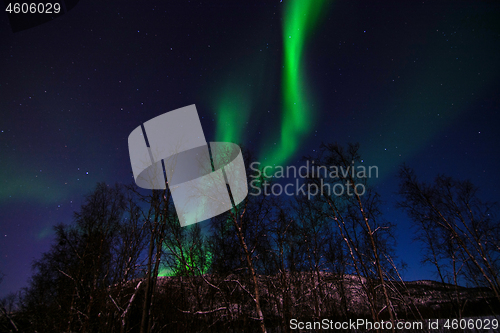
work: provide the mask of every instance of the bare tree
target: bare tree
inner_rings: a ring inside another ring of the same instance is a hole
[[[481,201],[477,195],[478,189],[468,181],[458,181],[450,177],[439,175],[432,184],[418,181],[414,171],[406,166],[402,166],[400,172],[400,194],[402,198],[398,205],[406,211],[413,221],[418,234],[418,240],[424,245],[426,260],[433,263],[441,280],[445,282],[446,274],[450,274],[452,282],[456,288],[460,282],[466,281],[475,286],[487,286],[500,302],[500,282],[499,278],[500,250],[498,243],[500,232],[500,226],[495,217],[496,205]]]
[[[139,254],[142,250],[141,225],[137,219],[137,208],[134,201],[126,196],[122,186],[109,186],[103,183],[98,183],[94,192],[88,195],[79,212],[75,212],[75,221],[73,225],[59,225],[55,227],[55,241],[50,250],[34,263],[35,273],[21,300],[21,309],[31,324],[32,329],[43,331],[89,331],[98,332],[103,330],[102,324],[110,319],[104,312],[110,300],[111,288],[137,275]],[[121,257],[125,254],[129,256],[125,259]]]
[[[10,293],[1,299],[0,300],[0,327],[6,330],[10,330],[10,332],[17,332],[19,331],[12,314],[14,312],[15,304],[18,298],[18,296],[14,293]],[[1,271],[0,274],[0,284],[3,282],[4,275]]]
[[[229,217],[234,226],[247,266],[249,278],[250,277],[253,289],[253,293],[247,293],[252,298],[255,305],[255,309],[257,316],[255,319],[259,322],[261,332],[265,333],[266,331],[263,312],[261,306],[261,296],[258,276],[255,266],[254,253],[253,248],[258,244],[258,240],[255,236],[253,238],[253,242],[249,244],[248,239],[252,239],[252,238],[245,238],[245,232],[255,232],[258,227],[258,223],[263,221],[271,209],[267,206],[266,199],[263,195],[261,198],[246,198],[242,205],[233,208],[229,213]],[[253,222],[252,223],[249,229],[249,222]]]
[[[386,283],[386,270],[390,269],[390,265],[384,260],[385,255],[390,257],[393,251],[390,245],[390,239],[394,240],[392,232],[393,226],[381,218],[379,196],[366,187],[367,178],[353,171],[357,163],[360,163],[359,146],[350,144],[346,149],[336,144],[323,144],[319,154],[314,158],[316,165],[325,166],[334,166],[341,170],[335,177],[330,177],[315,166],[311,166],[310,175],[307,180],[309,184],[314,184],[323,191],[321,195],[316,196],[318,210],[337,226],[338,233],[344,241],[352,266],[367,297],[372,318],[377,321],[381,312],[387,311],[394,328],[395,312]],[[385,305],[380,310],[377,304],[378,300],[377,290],[381,290]],[[356,190],[356,184],[362,184],[366,193]],[[342,193],[333,191],[335,187],[343,189]],[[313,169],[317,172],[312,173]]]
[[[166,221],[175,218],[175,212],[169,190],[153,190],[151,194],[142,198],[143,201],[147,203],[149,207],[147,211],[144,211],[144,219],[146,222],[149,238],[147,253],[147,258],[145,284],[145,291],[140,329],[140,333],[148,333],[153,325],[151,314],[151,309],[153,302],[153,298],[157,283],[158,275],[160,267],[166,228]]]

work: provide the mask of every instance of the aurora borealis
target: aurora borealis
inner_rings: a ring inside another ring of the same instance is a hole
[[[52,226],[61,222],[70,223],[83,198],[100,181],[129,184],[132,180],[127,143],[128,134],[140,124],[165,112],[191,104],[196,104],[207,141],[234,142],[251,151],[262,165],[296,165],[306,155],[314,154],[322,142],[360,142],[363,163],[378,166],[380,177],[373,182],[384,200],[384,217],[398,226],[398,257],[409,264],[404,277],[409,280],[434,278],[425,267],[420,265],[419,249],[411,240],[412,234],[407,217],[394,207],[397,187],[396,170],[401,163],[406,163],[425,179],[431,179],[439,173],[470,180],[479,186],[484,200],[499,201],[498,146],[500,139],[499,122],[500,51],[499,4],[487,1],[436,2],[390,1],[379,4],[368,1],[312,1],[284,0],[237,3],[228,1],[172,3],[148,0],[136,5],[130,2],[80,3],[65,15],[32,29],[11,33],[5,14],[0,20],[0,194],[0,272],[6,276],[0,286],[0,297],[24,286],[31,273],[31,262],[49,248],[52,237]]]
[[[304,63],[304,50],[308,37],[321,19],[321,13],[325,13],[328,7],[326,1],[307,1],[293,0],[285,2],[283,12],[283,26],[282,30],[283,60],[281,80],[282,101],[280,130],[278,135],[274,132],[265,134],[271,139],[262,150],[261,160],[266,159],[269,165],[281,164],[287,162],[298,149],[300,140],[311,130],[315,118],[311,94],[308,88]],[[249,118],[252,101],[246,87],[238,87],[241,77],[227,87],[218,101],[217,112],[216,141],[224,141],[241,142],[241,135]],[[269,142],[278,140],[279,144],[275,146],[269,147]]]
[[[321,11],[326,12],[325,0],[317,1],[290,1],[285,4],[283,23],[283,51],[282,96],[282,111],[279,144],[270,150],[265,150],[264,156],[269,156],[269,163],[273,165],[285,163],[295,153],[302,138],[310,131],[315,117],[313,109],[313,105],[307,83],[307,76],[304,72],[304,48],[308,38],[320,18]]]

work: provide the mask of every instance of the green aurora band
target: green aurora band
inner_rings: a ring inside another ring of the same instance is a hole
[[[281,130],[279,144],[276,150],[265,149],[264,157],[269,165],[283,164],[295,153],[303,136],[310,131],[313,121],[313,113],[310,95],[307,89],[304,71],[302,64],[305,41],[319,21],[320,14],[325,12],[326,1],[322,0],[309,1],[293,0],[287,2],[284,15],[283,36],[283,51],[282,94],[283,106]]]
[[[211,266],[212,260],[212,255],[210,251],[206,251],[205,265],[199,264],[203,261],[201,257],[195,256],[194,257],[189,255],[186,258],[186,265],[182,264],[180,260],[176,260],[175,267],[172,268],[161,265],[159,271],[158,276],[162,277],[183,276],[199,276],[201,270],[201,274],[207,274]],[[193,268],[199,268],[199,271]]]
[[[243,139],[242,135],[247,121],[249,117],[251,104],[247,94],[238,87],[230,87],[225,89],[222,98],[218,100],[216,108],[218,112],[216,120],[216,142],[231,142],[240,144]]]
[[[283,32],[284,65],[282,75],[282,97],[284,109],[282,113],[281,136],[278,146],[262,155],[267,156],[273,156],[266,159],[265,165],[274,165],[286,162],[296,151],[303,136],[309,132],[312,125],[313,111],[310,106],[310,96],[306,88],[304,71],[302,65],[303,52],[306,39],[318,22],[320,15],[324,10],[325,0],[305,1],[293,0],[288,2],[285,8]],[[252,105],[250,95],[255,95],[258,91],[248,92],[248,85],[242,85],[238,82],[232,85],[228,83],[222,96],[215,106],[217,111],[216,124],[216,135],[215,140],[219,142],[232,142],[240,144],[243,139],[243,135],[250,113]],[[183,265],[179,261],[175,269],[163,267],[159,272],[159,276],[177,276]],[[203,269],[204,274],[211,264],[211,253],[207,252],[207,268]],[[186,271],[190,271],[189,267],[185,267]],[[191,264],[196,265],[196,259]],[[260,71],[263,75],[266,71]],[[260,77],[260,83],[264,77]]]
[[[280,137],[267,140],[263,148],[260,160],[266,165],[285,163],[297,151],[299,144],[310,130],[313,124],[314,113],[311,107],[311,101],[310,94],[307,90],[303,64],[304,45],[322,15],[326,12],[325,7],[328,2],[324,0],[307,1],[299,0],[290,0],[285,4],[284,13],[283,36],[283,68],[281,76],[282,106]],[[226,83],[225,88],[214,106],[217,111],[216,118],[215,140],[219,142],[232,142],[240,144],[245,140],[244,134],[250,114],[252,108],[259,107],[255,100],[257,96],[262,101],[266,100],[265,84],[273,79],[270,68],[265,65],[266,59],[260,55],[256,55],[246,61],[247,65],[253,68],[252,72],[256,75],[250,78],[242,75],[234,77]]]

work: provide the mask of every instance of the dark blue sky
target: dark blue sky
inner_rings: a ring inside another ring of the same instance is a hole
[[[72,214],[98,181],[129,183],[132,179],[127,143],[128,134],[140,124],[162,113],[196,103],[207,141],[215,141],[218,103],[228,86],[248,87],[252,101],[248,121],[238,143],[259,153],[272,148],[281,126],[282,19],[287,0],[242,2],[218,1],[140,1],[80,2],[75,8],[55,20],[31,29],[12,33],[6,14],[0,16],[0,270],[6,276],[0,286],[0,296],[23,287],[31,274],[31,263],[50,247],[53,224],[72,222]],[[334,1],[304,43],[303,65],[307,78],[306,84],[314,99],[312,130],[304,137],[289,164],[318,148],[321,142],[359,142],[365,163],[379,166],[380,177],[372,183],[383,194],[385,218],[398,225],[398,257],[410,265],[404,276],[408,280],[433,278],[430,269],[420,266],[419,245],[411,242],[412,232],[407,217],[395,209],[398,166],[405,161],[424,179],[430,180],[439,173],[470,180],[480,187],[482,199],[498,201],[498,169],[500,65],[498,59],[500,52],[499,5],[489,1],[384,1],[382,5],[368,1]],[[234,105],[245,103],[237,98]]]

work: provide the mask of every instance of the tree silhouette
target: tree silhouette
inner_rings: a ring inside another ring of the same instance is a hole
[[[111,296],[109,287],[123,283],[138,274],[139,255],[143,249],[142,231],[136,204],[131,197],[127,197],[123,188],[118,185],[111,187],[103,183],[98,183],[94,192],[88,195],[80,211],[75,213],[74,223],[70,225],[59,224],[55,228],[55,240],[50,250],[34,263],[35,272],[23,299],[24,309],[35,329],[43,331],[64,331],[99,332],[107,319],[102,314]]]
[[[425,255],[424,260],[433,264],[441,281],[454,283],[456,289],[460,283],[466,282],[477,287],[488,287],[500,302],[500,248],[497,243],[500,236],[500,225],[496,217],[497,205],[483,202],[478,196],[478,189],[469,181],[461,181],[442,175],[438,175],[432,184],[419,181],[413,170],[405,165],[400,168],[400,194],[402,199],[399,203],[399,207],[406,211],[411,218],[417,231],[417,238],[423,246]],[[462,307],[457,303],[458,308]]]

